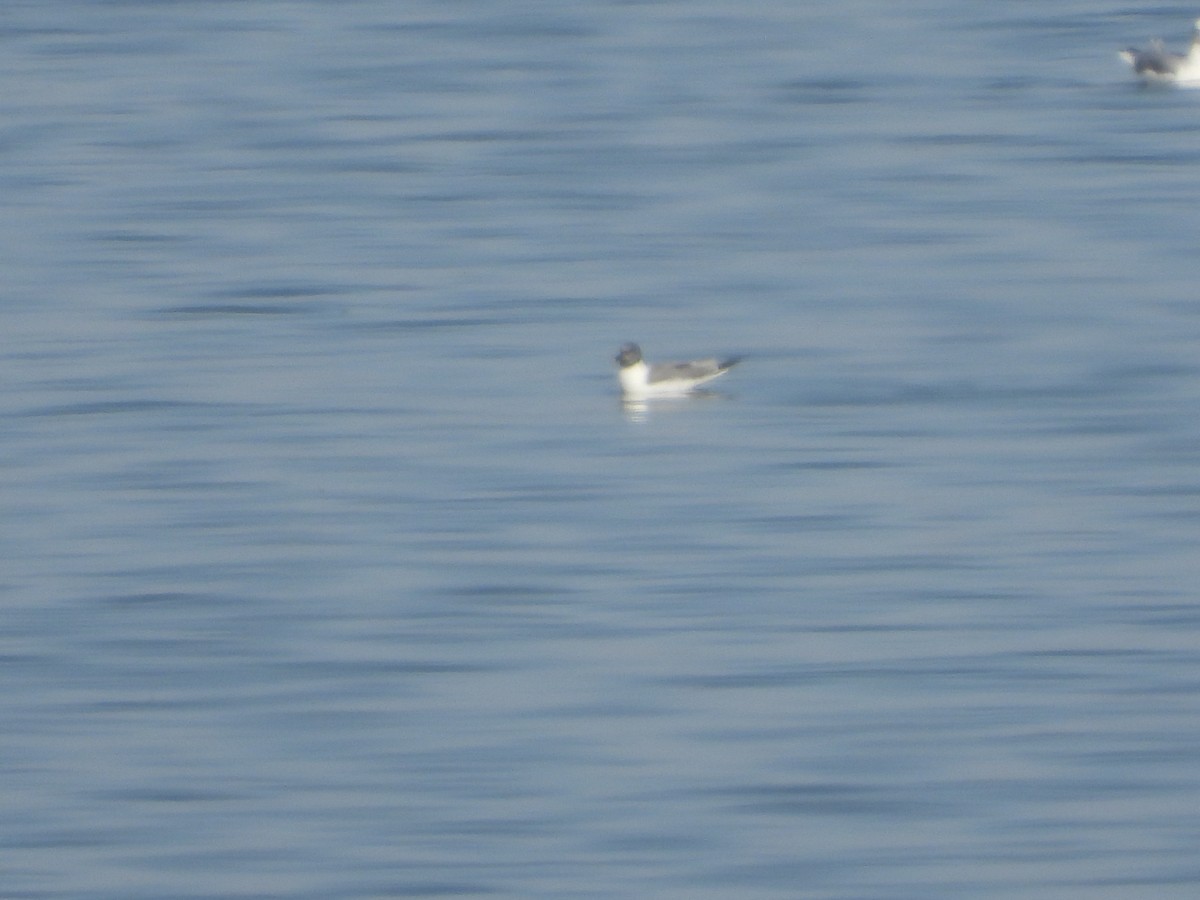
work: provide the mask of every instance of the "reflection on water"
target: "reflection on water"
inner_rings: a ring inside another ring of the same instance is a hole
[[[634,423],[642,423],[647,420],[650,406],[649,402],[644,400],[632,400],[622,398],[621,402],[622,412],[627,420]]]
[[[730,394],[702,389],[698,389],[684,396],[657,398],[650,400],[639,400],[622,397],[620,403],[623,414],[628,421],[636,423],[646,422],[652,415],[675,415],[697,407],[715,403],[719,401],[730,401],[734,399]]]

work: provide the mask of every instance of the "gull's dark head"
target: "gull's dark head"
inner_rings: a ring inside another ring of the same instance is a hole
[[[619,352],[615,359],[621,368],[625,368],[634,365],[643,359],[640,347],[635,343],[626,343],[621,347]]]

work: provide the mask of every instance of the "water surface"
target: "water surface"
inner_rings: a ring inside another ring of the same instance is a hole
[[[1114,51],[1157,34],[1181,44],[1192,14],[1165,9],[1098,11],[1093,4],[682,3],[156,3],[13,4],[2,28],[0,407],[0,549],[4,895],[25,898],[355,898],[439,896],[737,898],[1193,897],[1198,887],[1200,535],[1197,198],[1200,92],[1138,89]],[[745,354],[712,397],[630,411],[619,404],[610,357],[628,339],[654,357]]]

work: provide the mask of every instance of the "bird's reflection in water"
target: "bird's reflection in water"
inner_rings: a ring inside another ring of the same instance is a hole
[[[619,401],[624,418],[631,423],[643,423],[651,419],[651,410],[659,414],[680,411],[698,402],[708,400],[729,399],[728,395],[716,391],[695,390],[686,395],[668,398],[660,398],[650,401],[643,399],[631,399],[622,397]]]

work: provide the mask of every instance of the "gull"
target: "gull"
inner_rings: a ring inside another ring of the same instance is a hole
[[[1191,42],[1186,55],[1177,54],[1166,50],[1161,39],[1154,39],[1147,49],[1128,48],[1119,52],[1119,56],[1129,64],[1137,75],[1147,82],[1173,83],[1200,83],[1200,18],[1194,22]]]
[[[636,401],[659,397],[680,397],[691,393],[699,386],[722,375],[738,362],[739,358],[718,359],[714,358],[672,363],[649,364],[644,360],[640,347],[635,343],[625,343],[615,359],[618,365],[618,376],[624,399]]]

